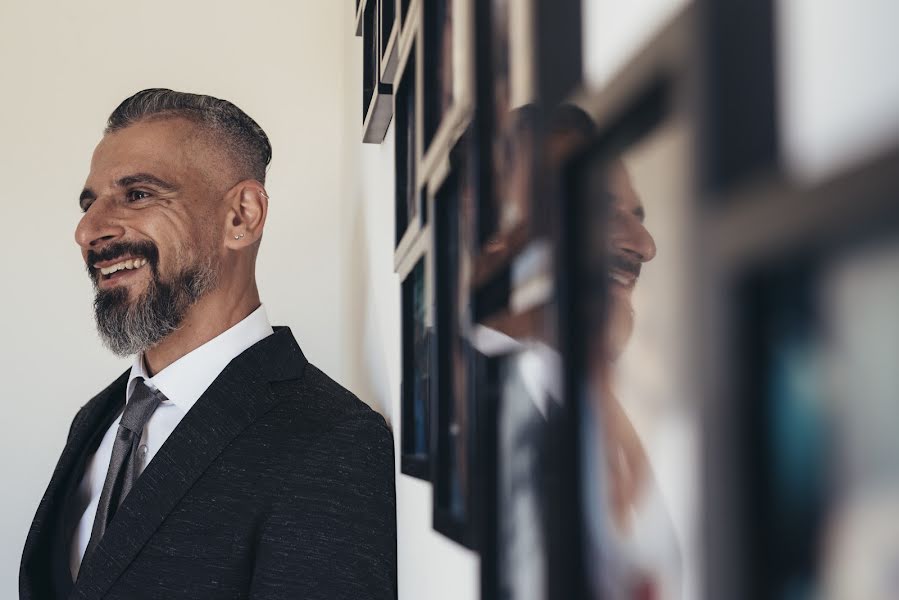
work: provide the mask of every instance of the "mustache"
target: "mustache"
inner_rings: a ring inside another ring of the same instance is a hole
[[[149,241],[142,241],[140,242],[117,242],[111,243],[98,251],[89,250],[87,253],[86,264],[86,268],[90,277],[93,279],[99,278],[99,274],[98,270],[94,269],[93,265],[99,262],[114,260],[125,256],[137,258],[146,258],[150,267],[155,271],[158,263],[159,255],[158,249],[156,245]]]
[[[618,270],[626,273],[631,274],[635,277],[639,277],[642,267],[642,263],[638,260],[621,253],[612,253],[609,259],[609,270]]]

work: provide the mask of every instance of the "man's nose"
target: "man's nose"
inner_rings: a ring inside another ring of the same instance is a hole
[[[618,237],[617,244],[620,249],[628,251],[634,255],[642,262],[647,262],[653,259],[656,254],[656,246],[653,238],[642,222],[633,216],[632,218],[628,219],[624,229]]]
[[[98,200],[94,201],[82,217],[75,230],[75,240],[83,250],[93,249],[106,242],[122,237],[125,232],[121,220],[116,217],[114,208],[109,201]]]

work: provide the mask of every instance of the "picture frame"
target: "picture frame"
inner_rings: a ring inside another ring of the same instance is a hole
[[[481,550],[481,596],[487,598],[527,598],[544,599],[570,596],[572,579],[568,576],[571,538],[562,537],[568,467],[559,451],[567,425],[559,381],[559,355],[547,338],[548,324],[554,317],[553,308],[544,304],[516,314],[497,315],[487,324],[477,324],[474,338],[480,358],[478,364],[478,386],[483,404],[482,446],[484,511]]]
[[[382,79],[381,8],[382,2],[390,2],[394,0],[366,0],[359,5],[360,19],[357,29],[361,27],[361,36],[363,40],[363,70],[362,111],[363,115],[362,136],[363,143],[382,143],[392,117],[393,103],[392,99],[393,91],[392,85]]]
[[[433,286],[429,239],[425,237],[420,239],[400,271],[401,281],[401,410],[400,443],[401,449],[400,466],[401,473],[423,480],[430,480],[432,475],[432,444],[433,398],[432,394],[434,330],[433,321]]]
[[[381,81],[387,84],[393,84],[396,74],[400,40],[400,18],[398,12],[400,0],[379,0],[379,45],[380,77]]]
[[[420,234],[427,220],[426,215],[427,208],[420,176],[421,149],[420,142],[420,48],[418,29],[414,29],[410,44],[401,48],[397,78],[395,101],[394,153],[395,182],[394,193],[395,214],[394,265],[397,269],[400,262]]]
[[[362,17],[364,10],[366,4],[368,0],[356,0],[355,5],[354,30],[354,34],[357,38],[362,36]]]
[[[422,54],[423,63],[433,67],[423,70],[422,89],[422,175],[427,178],[466,130],[473,116],[475,93],[475,67],[474,63],[475,41],[475,7],[472,0],[436,0],[422,4],[421,13],[423,37]]]
[[[483,286],[509,266],[509,261],[530,241],[539,147],[539,126],[540,110],[538,106],[537,51],[534,20],[538,9],[536,0],[513,1],[507,0],[491,0],[478,10],[478,17],[487,22],[477,26],[478,34],[489,36],[487,42],[478,45],[478,49],[488,49],[489,60],[483,61],[476,81],[483,89],[477,95],[479,102],[490,107],[481,120],[488,132],[484,137],[489,139],[485,160],[491,172],[487,178],[490,191],[481,204],[479,214],[479,232],[481,249],[475,271],[476,287]]]
[[[716,434],[709,438],[708,482],[704,500],[709,510],[706,590],[747,598],[823,584],[843,585],[852,560],[837,549],[868,546],[875,556],[891,556],[883,536],[868,539],[851,516],[859,511],[857,488],[863,481],[845,477],[846,452],[861,454],[860,447],[893,448],[876,423],[892,421],[890,413],[883,414],[884,372],[892,368],[877,362],[897,325],[893,304],[899,236],[899,147],[893,146],[859,164],[808,186],[792,181],[785,171],[765,172],[710,197],[708,205],[719,207],[709,221],[704,243],[717,249],[702,288],[721,334],[710,337],[700,356],[718,375],[702,379],[709,395],[704,419]],[[841,371],[848,364],[865,366],[853,368],[846,387],[835,386],[836,379],[815,374]],[[890,569],[883,562],[871,561],[861,579],[871,582]],[[864,345],[847,346],[843,340],[863,334]],[[860,509],[876,520],[876,501]],[[859,349],[880,348],[879,352],[864,358]],[[729,579],[714,576],[718,569],[731,569]],[[885,262],[883,248],[892,246],[892,259]],[[777,227],[767,226],[775,214]],[[827,544],[838,536],[842,543]]]
[[[472,324],[471,271],[475,245],[473,219],[478,191],[477,166],[472,137],[463,135],[449,154],[442,170],[431,179],[428,188],[434,218],[431,225],[433,240],[435,336],[434,354],[435,364],[432,393],[434,400],[432,451],[434,468],[432,480],[434,490],[433,513],[433,529],[473,550],[478,545],[479,449],[480,400],[475,385],[477,356],[469,340]]]

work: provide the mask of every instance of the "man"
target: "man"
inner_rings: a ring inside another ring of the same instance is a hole
[[[114,111],[94,155],[80,203],[84,213],[75,234],[96,292],[95,316],[102,339],[116,355],[136,355],[133,366],[79,410],[25,543],[20,575],[20,595],[22,599],[253,598],[395,598],[395,507],[393,441],[383,419],[307,361],[288,328],[270,327],[255,284],[255,262],[267,215],[268,197],[263,185],[272,150],[263,129],[232,103],[207,96],[151,88],[128,98]]]

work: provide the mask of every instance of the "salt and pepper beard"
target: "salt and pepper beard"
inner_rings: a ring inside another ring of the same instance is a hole
[[[206,293],[215,288],[218,278],[211,256],[179,271],[168,281],[161,279],[158,269],[158,252],[153,245],[140,245],[131,256],[147,258],[151,274],[151,279],[146,290],[133,300],[129,300],[129,290],[121,286],[106,290],[99,289],[98,280],[100,276],[92,266],[97,260],[88,259],[88,269],[95,288],[94,311],[98,331],[103,342],[117,356],[127,356],[143,352],[153,347],[179,328],[188,310]],[[120,256],[126,255],[120,249],[115,252]]]

